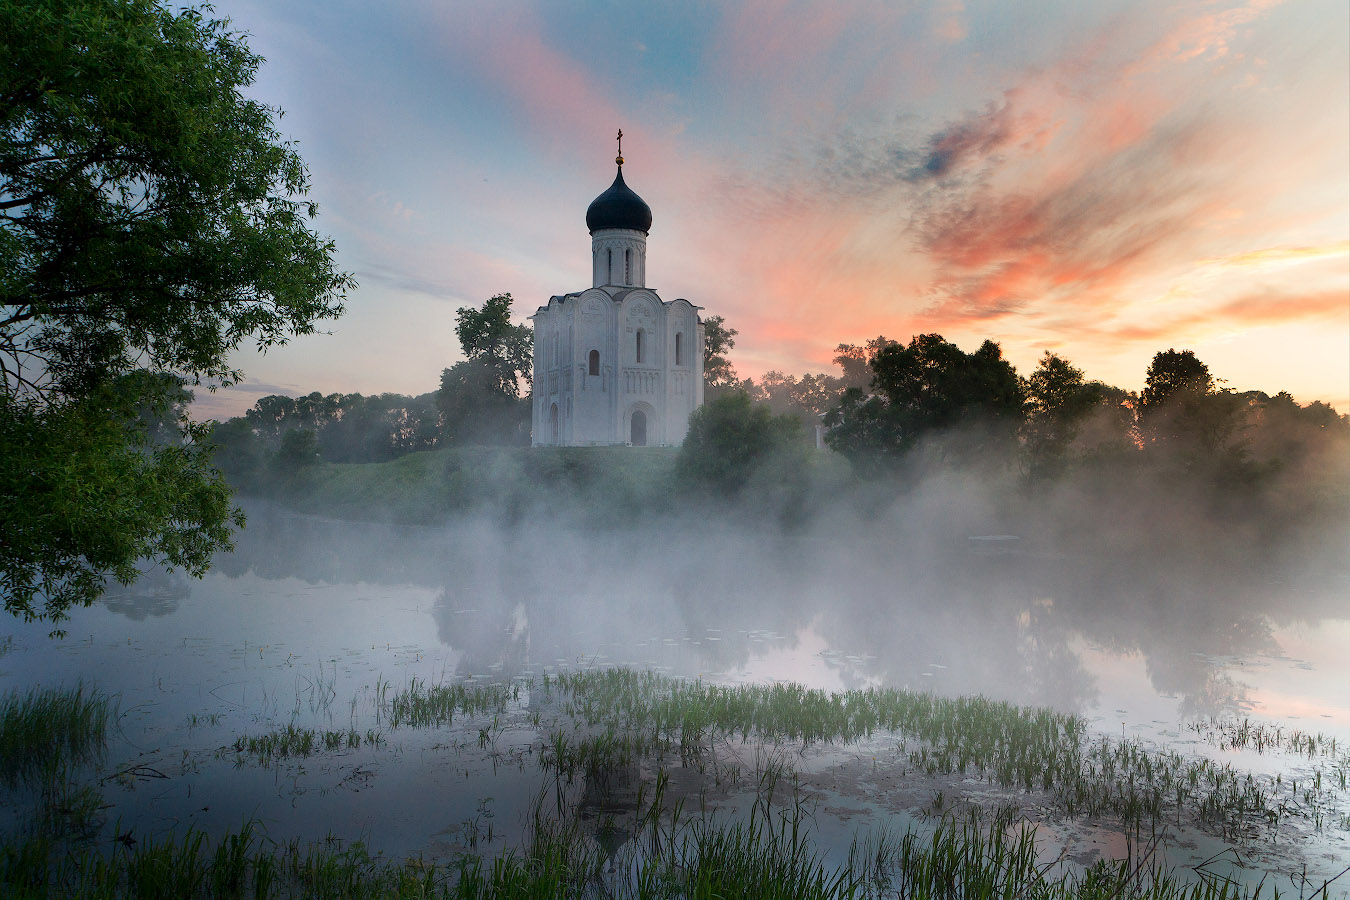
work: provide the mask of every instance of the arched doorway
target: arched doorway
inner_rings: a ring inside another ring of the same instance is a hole
[[[551,443],[555,445],[559,442],[559,412],[557,404],[553,403],[550,409]]]
[[[631,419],[631,438],[630,443],[634,446],[646,446],[647,442],[647,418],[644,412],[640,410],[633,411]]]

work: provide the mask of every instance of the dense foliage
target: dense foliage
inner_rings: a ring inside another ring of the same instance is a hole
[[[678,458],[677,471],[684,482],[707,488],[724,496],[734,496],[768,460],[773,459],[780,463],[787,462],[790,456],[799,454],[802,448],[796,439],[799,423],[792,415],[774,415],[766,405],[753,404],[748,394],[742,390],[719,395],[690,415],[689,427]]]
[[[966,456],[1006,452],[1020,422],[1025,393],[1012,366],[1003,359],[998,345],[989,340],[970,355],[935,333],[915,337],[908,346],[897,343],[880,348],[870,362],[873,375],[870,395],[855,387],[846,389],[839,406],[829,416],[829,445],[856,460],[872,464],[910,452],[924,436],[942,439],[944,451]]]
[[[351,280],[333,266],[333,246],[308,227],[316,208],[304,199],[308,180],[302,161],[273,125],[278,112],[244,96],[261,61],[227,25],[191,8],[174,12],[151,0],[33,0],[0,4],[0,248],[0,427],[6,448],[0,466],[0,586],[7,610],[28,617],[60,619],[71,604],[88,604],[101,592],[106,574],[127,581],[145,556],[200,574],[240,517],[200,443],[203,430],[184,419],[174,423],[174,441],[151,434],[144,410],[172,408],[187,383],[238,379],[227,355],[246,340],[265,348],[314,330],[317,321],[338,315]]]
[[[509,317],[512,297],[507,293],[491,297],[481,309],[465,308],[458,309],[456,331],[465,359],[443,371],[436,403],[443,416],[443,433],[448,442],[460,444],[528,444],[530,440],[530,402],[521,396],[522,388],[529,388],[532,380],[532,336],[529,326],[512,324]]]
[[[740,332],[727,326],[723,316],[709,316],[704,321],[704,374],[707,400],[713,400],[718,394],[737,389],[741,385],[727,354],[735,345],[735,337]]]
[[[375,395],[313,393],[296,398],[276,395],[261,397],[245,415],[213,426],[210,436],[215,463],[238,488],[259,489],[284,479],[297,469],[319,460],[338,463],[375,463],[393,460],[413,451],[432,449],[441,444],[441,416],[436,407],[436,394],[429,393],[414,397],[390,393]]]

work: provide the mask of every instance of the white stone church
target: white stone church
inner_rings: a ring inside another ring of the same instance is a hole
[[[593,284],[590,289],[551,297],[531,318],[534,330],[532,442],[535,446],[679,445],[686,434],[690,414],[704,401],[704,328],[698,308],[683,298],[665,302],[645,282],[647,239],[653,218],[650,207],[623,181],[621,149],[615,181],[587,209],[586,222],[592,238]]]

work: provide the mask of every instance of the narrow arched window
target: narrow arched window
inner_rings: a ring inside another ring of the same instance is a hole
[[[682,332],[677,332],[675,336],[675,364],[678,366],[683,365],[682,342]]]
[[[632,284],[632,249],[625,249],[625,254],[624,285]]]
[[[600,373],[600,356],[599,351],[594,349],[590,351],[588,361],[588,374],[592,376],[598,376]]]
[[[636,333],[636,342],[635,346],[636,354],[636,363],[643,363],[643,332],[639,329]]]
[[[610,284],[614,284],[613,273],[614,267],[613,252],[612,248],[607,250],[607,262],[606,283]]]

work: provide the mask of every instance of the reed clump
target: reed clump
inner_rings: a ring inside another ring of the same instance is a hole
[[[275,760],[297,757],[307,757],[315,753],[357,749],[363,745],[377,747],[386,742],[383,734],[374,729],[368,729],[363,733],[354,728],[344,730],[323,730],[297,727],[293,724],[289,724],[284,728],[258,736],[243,735],[236,739],[231,749],[237,754],[252,756],[265,765]]]
[[[11,788],[20,782],[49,779],[54,773],[71,766],[78,766],[98,760],[106,748],[107,726],[113,712],[112,699],[95,689],[80,684],[73,688],[34,688],[26,693],[8,692],[0,698],[0,775]]]
[[[407,688],[388,698],[387,691],[376,687],[380,714],[391,728],[408,727],[438,727],[452,725],[455,715],[499,714],[505,712],[508,704],[519,700],[520,684],[462,683],[429,685],[414,677]]]

